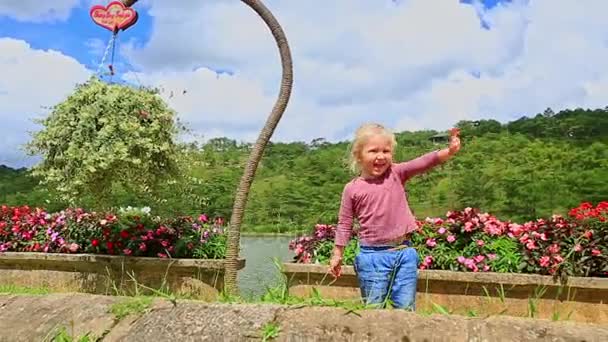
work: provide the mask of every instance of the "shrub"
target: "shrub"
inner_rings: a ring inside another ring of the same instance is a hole
[[[92,195],[98,207],[109,207],[110,195],[116,184],[120,184],[130,192],[145,194],[180,173],[178,165],[179,148],[175,140],[180,128],[174,111],[165,104],[154,89],[140,88],[103,82],[93,77],[87,82],[78,86],[66,100],[53,107],[49,116],[38,122],[44,127],[34,134],[27,146],[28,153],[42,157],[42,162],[33,168],[33,175],[39,176],[42,182],[58,192],[62,199],[72,203],[86,195]]]

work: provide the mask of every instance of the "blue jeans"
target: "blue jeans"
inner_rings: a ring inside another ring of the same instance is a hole
[[[417,283],[417,271],[419,259],[416,249],[409,247],[403,249],[390,251],[390,247],[374,247],[360,246],[360,252],[356,257],[354,263],[364,304],[384,308],[390,299],[392,308],[407,308],[414,312],[415,306]]]

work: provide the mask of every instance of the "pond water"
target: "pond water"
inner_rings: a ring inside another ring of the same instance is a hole
[[[294,237],[288,236],[241,236],[241,249],[240,256],[246,259],[246,264],[245,268],[239,271],[238,276],[239,288],[242,295],[248,297],[258,297],[265,293],[267,287],[276,286],[280,279],[280,272],[275,262],[275,258],[280,262],[288,262],[292,260],[294,256],[293,252],[289,251],[288,247],[289,241]]]

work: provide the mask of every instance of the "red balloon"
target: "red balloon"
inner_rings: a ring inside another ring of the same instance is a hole
[[[120,1],[113,1],[106,6],[98,5],[91,7],[90,14],[91,18],[96,24],[105,28],[116,33],[119,30],[125,30],[135,24],[138,19],[138,14],[134,9],[127,7]]]

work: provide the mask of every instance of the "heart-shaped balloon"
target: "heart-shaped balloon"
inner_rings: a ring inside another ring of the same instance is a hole
[[[119,30],[125,30],[134,24],[138,18],[138,14],[134,9],[127,7],[120,1],[113,1],[106,6],[98,5],[93,6],[90,11],[90,16],[95,23],[111,31],[116,32]]]

